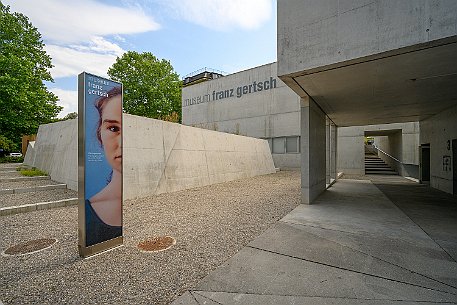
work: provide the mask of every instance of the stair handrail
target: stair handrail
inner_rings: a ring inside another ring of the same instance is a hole
[[[381,151],[381,152],[389,157],[394,160],[400,163],[401,164],[403,164],[403,162],[392,156],[386,152],[382,150],[378,147],[377,146],[374,142],[373,145],[374,146],[376,150]]]

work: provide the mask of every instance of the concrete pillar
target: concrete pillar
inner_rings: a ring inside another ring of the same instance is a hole
[[[330,121],[327,116],[326,119],[326,187],[330,186],[331,180],[331,142],[330,125]]]
[[[301,101],[301,184],[301,203],[310,204],[316,197],[326,189],[326,116],[314,102],[308,98],[302,98]]]
[[[336,125],[331,122],[330,129],[330,156],[331,160],[330,165],[330,178],[336,180],[337,176],[337,129]]]

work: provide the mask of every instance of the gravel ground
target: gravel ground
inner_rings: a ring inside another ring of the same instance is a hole
[[[0,178],[7,178],[22,177],[23,175],[18,171],[0,171]]]
[[[61,184],[61,183],[50,180],[36,180],[32,181],[26,181],[6,182],[0,182],[0,189],[9,189],[26,188],[38,186],[50,185]]]
[[[17,194],[8,194],[0,195],[0,208],[12,206],[20,206],[20,205],[36,203],[54,201],[64,199],[73,198],[77,198],[79,194],[75,191],[66,189],[59,189],[57,190],[51,190],[43,191],[29,192]]]
[[[47,250],[33,254],[17,257],[0,256],[0,300],[7,304],[168,304],[185,291],[192,288],[205,276],[298,205],[300,201],[300,173],[291,171],[262,176],[146,198],[124,202],[124,247],[85,260],[78,258],[77,245],[77,207],[70,207],[0,217],[1,251],[20,242],[40,238],[56,238],[59,242]],[[148,237],[168,235],[176,237],[177,243],[168,250],[156,253],[139,252],[137,243]]]
[[[7,168],[12,167],[16,168],[18,166],[22,165],[22,163],[0,163],[0,169],[2,168],[9,167]]]

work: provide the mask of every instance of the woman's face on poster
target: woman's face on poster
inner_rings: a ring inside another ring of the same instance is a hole
[[[121,124],[122,120],[121,95],[117,95],[107,101],[103,108],[102,115],[102,121],[100,133],[101,138],[104,149],[106,159],[113,169],[119,172],[122,172],[122,138],[121,134],[122,126]]]

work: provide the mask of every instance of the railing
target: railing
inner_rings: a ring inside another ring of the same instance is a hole
[[[403,164],[403,162],[402,162],[396,158],[385,152],[376,146],[377,145],[373,143],[373,147],[378,151],[379,151],[392,159],[397,162],[401,164]]]
[[[204,72],[216,73],[219,74],[223,75],[227,74],[226,72],[211,68],[205,67],[198,70],[192,72],[183,77],[183,79],[190,77],[192,77]]]

